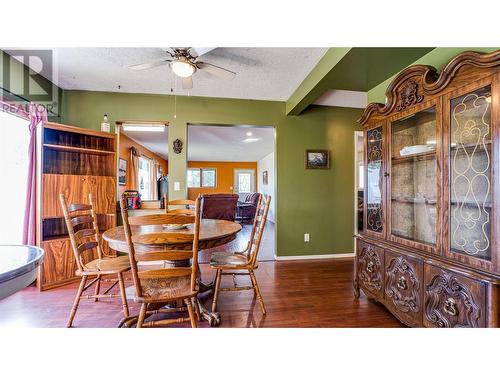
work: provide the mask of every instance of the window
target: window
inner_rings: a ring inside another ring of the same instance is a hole
[[[201,187],[206,188],[216,188],[216,168],[189,168],[187,171],[187,188],[199,188]]]
[[[216,186],[216,169],[212,168],[206,168],[202,169],[202,187],[206,187],[215,188]]]
[[[187,187],[190,188],[196,187],[200,187],[201,175],[201,170],[199,169],[188,169],[187,172]]]
[[[29,129],[29,121],[8,113],[0,111],[0,174],[2,177],[2,182],[0,185],[0,193],[2,197],[2,210],[4,214],[0,216],[0,244],[21,244],[23,236],[24,220],[28,171],[29,164],[28,155],[29,142],[30,138]]]
[[[150,187],[151,177],[150,175],[151,171],[151,160],[147,158],[143,157],[139,157],[138,178],[138,183],[139,191],[142,200],[152,200],[151,193],[151,185]]]
[[[251,183],[252,175],[249,173],[238,173],[238,192],[241,193],[251,193]]]

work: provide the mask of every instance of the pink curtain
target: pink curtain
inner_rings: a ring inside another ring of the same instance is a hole
[[[30,122],[29,127],[30,136],[29,151],[29,159],[27,185],[27,192],[25,206],[24,228],[23,239],[23,244],[30,245],[36,245],[36,164],[37,166],[36,154],[37,144],[36,140],[37,126],[41,123],[47,120],[47,113],[45,107],[32,103],[29,106],[29,118]]]

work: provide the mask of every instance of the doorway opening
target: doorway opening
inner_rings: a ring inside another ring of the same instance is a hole
[[[168,123],[156,121],[118,121],[117,126],[119,157],[117,162],[118,176],[118,200],[126,191],[138,192],[143,203],[143,208],[159,209],[162,199],[168,192]]]
[[[271,196],[271,204],[259,254],[259,260],[263,261],[274,260],[276,249],[276,241],[275,230],[276,214],[275,210],[276,204],[275,131],[273,126],[202,124],[188,124],[187,160],[188,166],[186,179],[187,183],[188,199],[194,199],[201,194],[229,194],[228,198],[238,196],[235,208],[235,221],[239,222],[243,228],[234,241],[226,245],[224,249],[217,248],[203,253],[200,262],[209,261],[212,251],[241,251],[246,248],[251,231],[255,212],[252,208],[256,198],[255,193],[259,193]]]

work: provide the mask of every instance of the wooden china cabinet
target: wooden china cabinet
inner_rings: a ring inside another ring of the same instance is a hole
[[[416,65],[403,70],[394,80],[386,91],[386,104],[370,104],[359,121],[364,127],[365,170],[364,229],[358,236],[354,286],[357,298],[361,289],[370,298],[382,303],[405,325],[421,327],[498,327],[500,322],[500,50],[489,54],[465,52],[452,59],[440,73],[430,66]]]

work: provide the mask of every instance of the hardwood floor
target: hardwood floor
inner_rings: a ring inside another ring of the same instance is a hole
[[[232,292],[222,292],[219,298],[218,310],[221,314],[222,320],[221,327],[398,327],[402,326],[383,306],[370,301],[362,294],[359,300],[354,300],[352,287],[353,259],[332,260],[261,262],[256,273],[267,310],[267,316],[263,316],[255,299],[252,291]],[[39,293],[33,285],[0,301],[0,327],[64,327],[77,289],[77,284]],[[121,305],[119,299],[100,301],[96,303],[91,300],[82,300],[74,322],[74,327],[115,327],[122,316]],[[212,280],[213,274],[207,264],[201,264],[204,281]],[[130,308],[132,314],[137,314],[139,306],[131,301]],[[245,277],[238,277],[237,282],[243,284],[251,282]],[[227,275],[223,280],[223,286],[231,283],[232,279]],[[208,327],[208,322],[200,322],[199,327]]]

